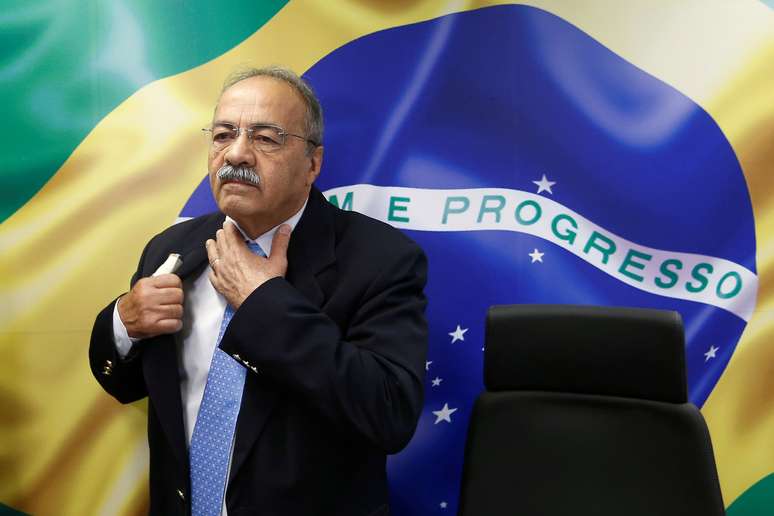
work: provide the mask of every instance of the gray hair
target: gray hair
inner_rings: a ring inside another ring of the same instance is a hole
[[[221,95],[229,88],[239,82],[254,77],[270,77],[285,82],[296,90],[302,96],[307,108],[305,126],[307,136],[314,144],[307,142],[309,152],[315,147],[322,144],[323,132],[323,117],[322,108],[318,99],[309,84],[290,69],[276,65],[260,68],[245,68],[234,71],[225,79]]]

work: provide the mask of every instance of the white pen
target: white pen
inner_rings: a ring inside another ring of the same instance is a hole
[[[165,262],[161,264],[158,268],[152,275],[154,277],[159,276],[164,274],[168,274],[176,272],[182,264],[182,260],[179,254],[173,253],[168,256]]]

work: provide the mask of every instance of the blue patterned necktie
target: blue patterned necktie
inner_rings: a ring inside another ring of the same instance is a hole
[[[221,514],[234,433],[246,375],[245,367],[219,348],[220,342],[234,313],[233,307],[227,305],[218,335],[201,404],[198,413],[190,446],[191,501],[193,516],[217,516]],[[246,243],[254,253],[265,257],[265,254],[255,242]]]

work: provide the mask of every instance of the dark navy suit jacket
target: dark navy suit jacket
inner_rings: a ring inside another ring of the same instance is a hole
[[[287,278],[274,278],[256,289],[236,312],[222,340],[221,349],[249,365],[237,427],[226,503],[229,515],[298,516],[326,515],[363,516],[389,514],[385,467],[386,455],[403,449],[413,434],[421,411],[427,340],[424,289],[427,265],[425,255],[418,246],[395,228],[353,212],[343,211],[329,204],[317,189],[313,188],[305,211],[290,238]],[[167,335],[140,341],[126,360],[119,359],[113,341],[112,316],[115,300],[96,317],[89,353],[92,372],[105,390],[124,404],[149,397],[148,432],[150,451],[150,513],[164,515],[190,514],[188,453],[185,439],[175,336]],[[204,242],[222,226],[224,214],[216,213],[174,225],[152,239],[145,248],[132,282],[152,274],[171,252],[182,254],[181,278],[202,273],[207,264]]]

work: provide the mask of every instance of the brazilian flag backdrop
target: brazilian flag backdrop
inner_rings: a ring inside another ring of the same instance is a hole
[[[198,130],[208,124],[223,77],[238,66],[287,65],[305,76],[319,94],[326,114],[325,157],[319,185],[331,202],[391,223],[423,245],[431,264],[428,288],[430,333],[425,406],[414,440],[388,462],[393,513],[401,516],[456,513],[467,420],[481,385],[484,315],[488,305],[511,303],[572,303],[677,309],[685,320],[689,393],[708,421],[724,496],[730,516],[769,516],[774,510],[774,167],[774,14],[771,3],[753,0],[689,2],[536,0],[531,2],[383,0],[287,1],[7,0],[0,9],[0,109],[2,113],[0,175],[0,514],[144,514],[147,510],[146,404],[122,406],[103,393],[89,373],[86,355],[91,324],[99,308],[125,289],[142,247],[151,236],[177,220],[212,211],[214,204],[206,180],[206,143]]]

